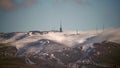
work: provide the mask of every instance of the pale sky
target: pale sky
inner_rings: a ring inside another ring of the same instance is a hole
[[[27,31],[38,30],[42,31],[47,30],[57,30],[59,29],[60,21],[62,21],[63,30],[78,30],[82,31],[87,30],[95,30],[97,25],[98,30],[99,29],[102,29],[104,23],[104,27],[107,28],[113,28],[120,27],[120,0],[33,0],[9,0],[9,2],[6,1],[2,2],[2,0],[1,0],[0,7],[0,32],[12,32]],[[8,5],[9,3],[9,7]]]

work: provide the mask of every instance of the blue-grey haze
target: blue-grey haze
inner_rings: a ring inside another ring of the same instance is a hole
[[[66,2],[61,0],[55,1],[57,0],[38,0],[38,2],[34,4],[29,6],[30,7],[20,7],[10,11],[5,11],[5,10],[1,8],[0,11],[0,32],[12,32],[37,30],[42,30],[40,31],[49,30],[55,30],[59,29],[60,23],[61,20],[62,22],[63,31],[64,30],[93,30],[97,28],[100,29],[103,27],[103,23],[105,28],[113,28],[120,27],[120,0],[82,0],[82,3],[80,4],[75,2],[71,0],[67,0]],[[21,3],[21,1],[17,0],[14,1],[17,3]]]

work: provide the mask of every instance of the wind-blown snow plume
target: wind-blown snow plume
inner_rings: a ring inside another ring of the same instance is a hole
[[[114,28],[116,29],[105,29],[103,33],[102,30],[97,31],[99,33],[96,33],[96,31],[87,31],[80,32],[80,30],[77,34],[75,31],[66,31],[61,33],[59,32],[49,32],[46,34],[41,34],[43,35],[39,34],[32,34],[32,36],[30,32],[30,36],[28,33],[16,33],[15,36],[11,37],[13,38],[7,39],[3,39],[5,38],[1,39],[0,43],[1,42],[2,43],[6,43],[10,42],[14,45],[15,45],[17,49],[18,49],[25,46],[27,44],[31,42],[35,42],[41,39],[46,39],[51,40],[64,45],[71,47],[77,45],[86,45],[90,46],[88,44],[92,45],[92,43],[102,42],[103,41],[108,40],[106,41],[111,41],[115,42],[120,43],[120,37],[119,39],[120,35],[120,31],[119,33],[120,29],[118,28]],[[84,47],[85,49],[87,48],[85,47]]]
[[[82,43],[85,41],[86,41],[86,39],[92,36],[95,36],[93,34],[89,35],[83,32],[82,32],[78,35],[74,32],[66,32],[68,33],[65,32],[63,33],[48,33],[46,36],[45,34],[45,38],[58,42],[68,46],[73,46],[77,44]]]

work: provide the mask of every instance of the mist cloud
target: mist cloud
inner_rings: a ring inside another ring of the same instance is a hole
[[[27,7],[34,4],[34,2],[35,4],[37,0],[0,0],[0,9],[7,11],[13,10],[20,7]]]
[[[75,3],[79,5],[88,6],[90,6],[92,4],[88,1],[90,0],[61,0],[64,2],[71,2]],[[56,2],[62,1],[60,0],[56,0]]]

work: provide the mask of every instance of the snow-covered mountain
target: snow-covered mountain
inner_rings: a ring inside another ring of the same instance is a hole
[[[15,47],[17,50],[15,54],[16,57],[24,57],[26,58],[25,61],[27,64],[37,64],[37,61],[35,61],[29,58],[36,58],[40,60],[41,59],[52,64],[56,63],[64,66],[68,65],[68,66],[72,64],[72,65],[82,63],[92,63],[98,65],[99,65],[98,61],[95,61],[98,59],[93,59],[96,57],[102,54],[106,54],[107,53],[102,53],[107,50],[109,51],[109,49],[106,45],[102,52],[99,48],[103,48],[105,44],[110,46],[111,51],[112,51],[118,48],[115,48],[112,45],[119,47],[120,41],[120,28],[115,28],[113,29],[109,29],[94,31],[77,31],[79,32],[73,31],[56,32],[52,31],[38,31],[22,32],[18,32],[4,33],[0,33],[0,42],[1,44],[5,44],[6,43],[11,45],[9,46]],[[101,46],[102,47],[100,47],[94,43],[101,43]],[[107,43],[102,43],[104,41],[110,41]],[[112,47],[115,49],[111,49]],[[112,43],[113,42],[115,43]]]
[[[31,42],[35,42],[42,39],[46,39],[54,41],[67,46],[70,47],[74,47],[76,45],[86,45],[94,43],[101,42],[106,40],[115,42],[120,43],[120,37],[119,39],[120,35],[120,28],[116,28],[112,29],[105,29],[104,32],[102,30],[98,30],[96,34],[96,31],[78,31],[78,33],[77,33],[74,31],[66,31],[61,33],[59,32],[49,32],[51,31],[45,32],[38,32],[37,30],[36,34],[34,30],[33,34],[31,30],[31,32],[22,32],[6,33],[0,34],[0,43],[10,43],[18,49],[24,47],[25,45],[30,43]]]

